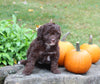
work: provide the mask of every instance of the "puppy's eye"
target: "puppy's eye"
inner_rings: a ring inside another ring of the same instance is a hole
[[[53,32],[50,34],[55,35],[55,33]]]
[[[43,35],[48,35],[51,34],[47,32]]]

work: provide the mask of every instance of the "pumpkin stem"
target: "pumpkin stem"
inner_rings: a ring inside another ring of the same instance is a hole
[[[68,33],[65,33],[61,39],[61,41],[65,41],[67,37],[70,33],[71,32],[66,32]]]
[[[49,23],[52,23],[53,21],[51,18]]]
[[[80,46],[79,42],[76,42],[76,51],[80,51]]]
[[[89,37],[89,44],[93,44],[93,36],[91,34]]]

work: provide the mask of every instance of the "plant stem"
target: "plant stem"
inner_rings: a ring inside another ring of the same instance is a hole
[[[79,42],[76,42],[76,51],[80,51],[80,46]]]
[[[70,33],[71,32],[66,32],[68,33],[65,33],[61,39],[61,41],[65,41],[67,37]]]
[[[91,34],[89,37],[89,44],[93,44],[93,36]]]

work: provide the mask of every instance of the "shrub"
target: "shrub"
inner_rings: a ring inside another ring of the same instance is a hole
[[[33,31],[32,29],[22,28],[26,25],[24,24],[20,26],[16,23],[16,18],[14,14],[12,17],[14,19],[10,20],[4,20],[0,21],[0,66],[8,65],[12,65],[17,63],[19,60],[26,59],[26,52],[28,48],[30,43],[31,43],[32,40],[36,38],[36,32],[33,33],[32,31]],[[14,23],[11,23],[12,22]]]

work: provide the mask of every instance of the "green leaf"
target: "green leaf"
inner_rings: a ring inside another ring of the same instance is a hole
[[[11,59],[8,53],[1,53],[0,56],[4,59],[9,59],[10,60]]]
[[[1,59],[1,53],[0,56],[0,64],[2,60]]]
[[[7,62],[4,60],[1,62],[5,65],[7,65]]]
[[[19,48],[20,51],[24,46],[25,48],[25,44],[22,44]]]
[[[1,50],[5,47],[2,46],[0,46],[0,50]]]
[[[17,46],[20,46],[21,42],[20,44],[20,40],[19,42],[16,42]]]
[[[11,43],[6,43],[5,46],[7,48],[9,48],[11,45]]]
[[[14,63],[12,61],[8,61],[8,64],[12,66]]]
[[[14,52],[16,49],[14,47],[9,47],[8,49],[12,51],[10,52]]]
[[[34,32],[33,37],[31,38],[35,39],[37,36],[37,32]]]

